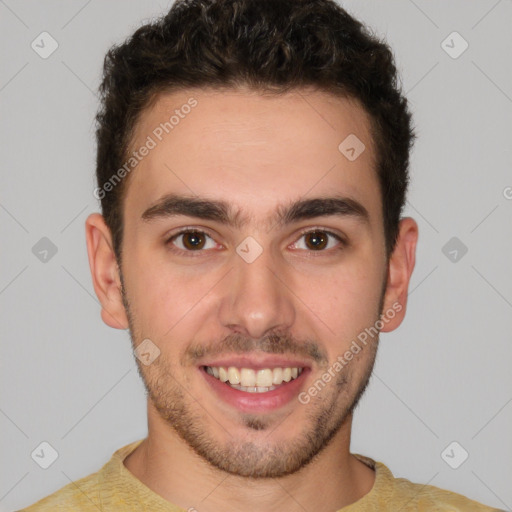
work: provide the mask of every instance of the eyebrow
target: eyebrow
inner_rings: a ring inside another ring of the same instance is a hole
[[[227,202],[219,200],[212,200],[198,197],[169,194],[162,197],[154,204],[144,211],[141,217],[143,221],[151,221],[156,219],[183,216],[193,217],[217,222],[239,229],[250,222],[251,217],[243,214],[240,209],[235,210]],[[287,205],[278,205],[273,215],[265,220],[270,225],[286,225],[302,220],[325,216],[351,217],[369,226],[370,220],[368,210],[357,200],[347,197],[333,196],[335,197],[320,197],[293,201]]]

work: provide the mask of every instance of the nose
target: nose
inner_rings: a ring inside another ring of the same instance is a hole
[[[260,338],[273,331],[287,330],[294,324],[296,313],[290,283],[289,272],[286,263],[278,264],[277,258],[273,258],[270,250],[264,250],[256,260],[249,263],[235,253],[234,257],[234,267],[229,276],[221,300],[219,315],[221,324],[233,331],[254,338]]]

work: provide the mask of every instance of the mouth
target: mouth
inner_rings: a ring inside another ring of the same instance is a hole
[[[227,367],[221,366],[202,366],[203,370],[210,375],[234,389],[245,392],[252,393],[266,393],[274,390],[282,385],[298,378],[304,370],[304,367],[281,367],[257,369],[231,366]]]
[[[243,358],[238,357],[235,362],[234,358],[212,362],[199,366],[200,373],[205,380],[208,387],[221,402],[242,412],[261,413],[267,413],[298,401],[298,396],[301,390],[305,386],[307,374],[311,371],[311,367],[304,362],[286,360],[282,358],[275,358],[258,361],[247,357]]]

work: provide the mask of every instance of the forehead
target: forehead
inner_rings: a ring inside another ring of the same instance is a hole
[[[307,196],[345,195],[366,203],[370,214],[380,216],[380,195],[375,166],[375,156],[368,115],[357,102],[326,93],[304,89],[283,94],[264,94],[247,90],[227,91],[191,89],[161,95],[140,115],[129,152],[138,152],[138,162],[131,174],[124,204],[125,218],[140,216],[148,206],[167,194],[177,194],[223,200],[255,217],[274,210],[278,205]]]

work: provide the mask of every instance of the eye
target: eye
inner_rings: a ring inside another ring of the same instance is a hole
[[[167,242],[170,243],[180,250],[189,252],[192,251],[200,251],[204,249],[212,249],[216,247],[215,241],[208,235],[204,232],[191,229],[186,229],[172,236]]]
[[[341,237],[331,232],[320,229],[315,229],[303,233],[298,241],[291,245],[292,248],[297,249],[307,250],[320,252],[335,247],[339,245],[343,245],[343,241]]]

